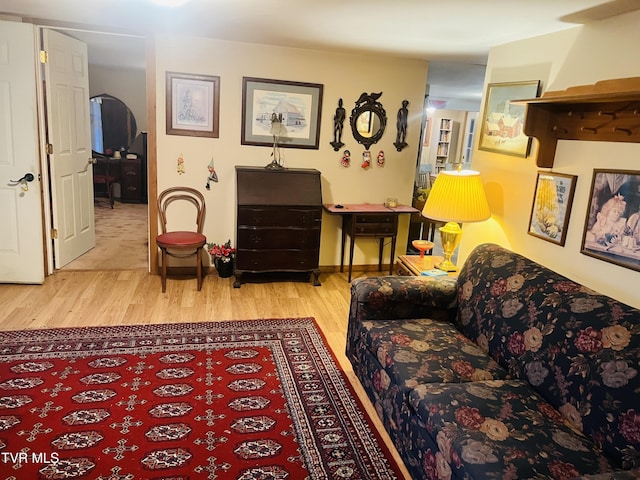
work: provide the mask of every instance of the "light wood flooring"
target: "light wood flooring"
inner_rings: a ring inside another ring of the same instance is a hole
[[[353,373],[351,366],[344,353],[347,321],[350,299],[350,288],[346,273],[324,273],[319,277],[323,286],[315,287],[309,281],[282,281],[266,283],[245,283],[238,289],[233,288],[233,278],[220,279],[213,271],[205,278],[202,291],[196,291],[196,278],[168,278],[166,294],[161,293],[160,277],[140,270],[62,270],[48,277],[43,285],[0,285],[0,330],[15,330],[42,328],[205,321],[242,320],[264,318],[315,317],[336,357],[382,436],[398,460],[397,455],[365,393]],[[354,278],[365,274],[354,271]],[[367,275],[378,274],[370,271]]]

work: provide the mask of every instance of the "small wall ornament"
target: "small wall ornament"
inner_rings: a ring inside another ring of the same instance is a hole
[[[369,150],[367,150],[363,152],[363,161],[361,165],[361,168],[366,169],[370,168],[371,164],[371,154]]]
[[[380,150],[378,153],[377,158],[377,164],[379,167],[383,167],[385,163],[385,156],[384,151]]]
[[[341,165],[346,168],[350,166],[351,162],[351,154],[349,150],[345,149],[343,153],[343,155],[341,159]]]
[[[183,154],[182,153],[178,156],[177,161],[177,172],[180,176],[181,175],[186,173],[184,162]]]
[[[335,113],[333,120],[334,140],[330,143],[335,151],[339,151],[339,150],[344,144],[341,140],[343,128],[344,121],[346,117],[346,111],[343,105],[343,100],[344,99],[340,98]]]
[[[210,190],[210,182],[214,182],[217,183],[218,181],[218,177],[215,170],[213,156],[208,166],[208,170],[209,174],[207,180],[205,189]]]
[[[397,133],[396,140],[394,144],[398,152],[399,152],[408,145],[406,142],[406,138],[408,118],[408,100],[402,100],[402,107],[398,110],[397,117]]]

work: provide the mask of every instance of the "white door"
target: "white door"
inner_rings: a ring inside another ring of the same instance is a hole
[[[50,148],[49,161],[51,180],[53,243],[55,262],[55,268],[59,269],[95,246],[95,236],[90,128],[87,47],[84,43],[55,31],[43,29],[43,47],[48,56],[45,66],[46,123]]]
[[[42,206],[36,96],[36,55],[34,26],[23,23],[0,21],[0,206],[0,283],[44,283],[44,256]],[[33,175],[33,181],[15,185],[10,180],[18,180],[29,173]]]

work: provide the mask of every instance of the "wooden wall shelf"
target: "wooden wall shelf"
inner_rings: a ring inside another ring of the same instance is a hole
[[[539,144],[537,167],[552,168],[558,140],[573,140],[640,143],[640,77],[628,78],[602,81],[591,85],[572,87],[562,91],[545,92],[542,97],[512,101],[512,103],[527,105],[524,127],[525,134],[538,140]]]

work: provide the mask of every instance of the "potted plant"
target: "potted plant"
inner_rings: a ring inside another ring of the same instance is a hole
[[[218,272],[219,277],[224,278],[230,277],[233,273],[233,262],[236,249],[231,246],[231,241],[229,240],[225,243],[221,245],[213,243],[207,243],[207,248],[212,260],[213,264]]]

